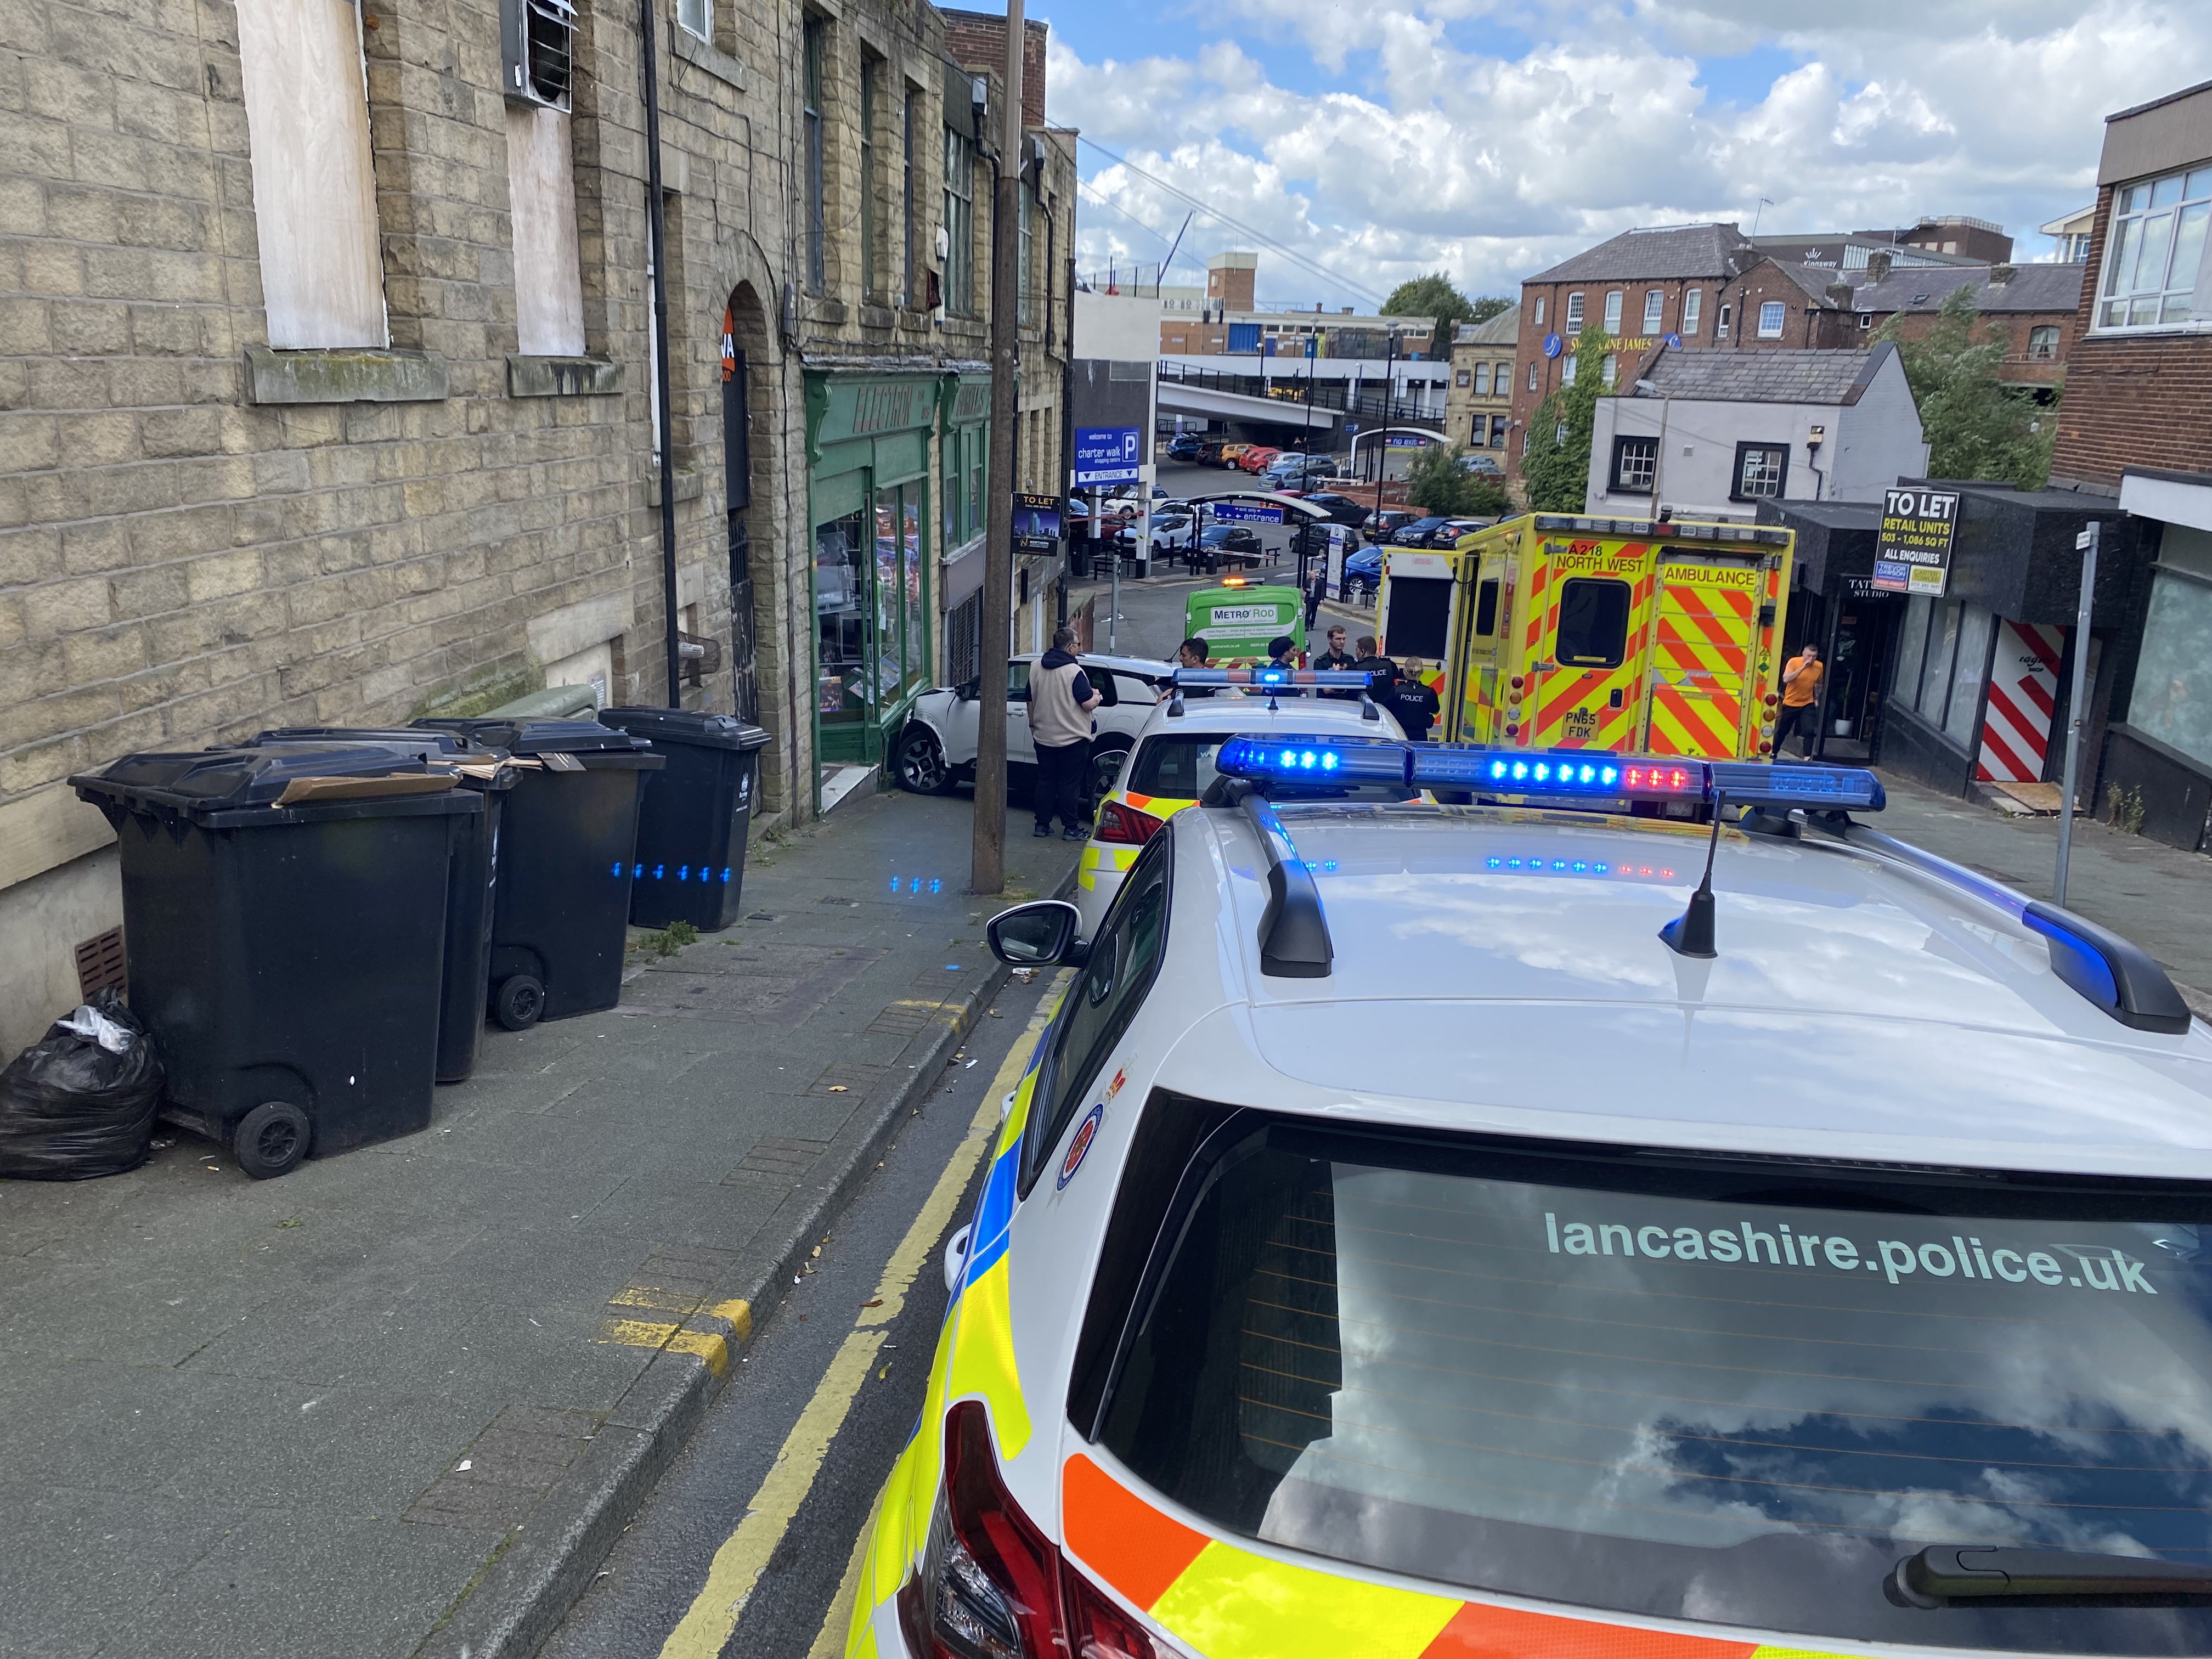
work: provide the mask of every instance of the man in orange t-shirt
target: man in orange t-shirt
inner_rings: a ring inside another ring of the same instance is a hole
[[[1808,643],[1801,647],[1800,654],[1785,663],[1783,672],[1782,705],[1773,738],[1775,757],[1781,758],[1786,739],[1798,732],[1803,734],[1806,758],[1810,759],[1817,724],[1816,703],[1824,669],[1817,646]]]

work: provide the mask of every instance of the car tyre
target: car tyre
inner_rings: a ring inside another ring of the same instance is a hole
[[[1354,605],[1364,606],[1366,602],[1367,586],[1364,579],[1355,577],[1347,580],[1344,585],[1345,601]]]
[[[238,1122],[232,1137],[232,1151],[240,1168],[254,1179],[272,1179],[288,1173],[307,1158],[313,1139],[312,1124],[304,1110],[289,1102],[277,1101],[261,1103],[250,1109]]]
[[[942,795],[952,791],[954,774],[945,755],[942,744],[934,732],[924,726],[909,730],[900,741],[894,761],[895,774],[902,788],[923,795]]]
[[[519,1032],[532,1028],[542,1016],[544,1006],[544,987],[538,980],[529,975],[515,975],[501,981],[495,991],[493,1006],[494,1017],[505,1030]]]

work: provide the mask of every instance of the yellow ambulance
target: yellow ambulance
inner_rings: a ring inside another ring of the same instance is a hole
[[[1748,759],[1771,757],[1779,693],[1780,647],[1794,538],[1776,527],[1524,514],[1468,535],[1448,552],[1390,549],[1377,604],[1382,653],[1416,670],[1439,696],[1436,738],[1546,750],[1588,748],[1654,755]]]

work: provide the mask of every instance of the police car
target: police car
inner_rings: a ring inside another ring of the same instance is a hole
[[[1345,702],[1311,695],[1326,688],[1356,694],[1364,690],[1367,675],[1312,671],[1185,671],[1176,672],[1177,686],[1203,691],[1204,696],[1172,697],[1158,704],[1140,730],[1110,792],[1101,800],[1089,841],[1079,858],[1074,899],[1084,937],[1095,933],[1129,867],[1169,817],[1197,802],[1215,781],[1214,757],[1221,744],[1235,734],[1288,732],[1405,737],[1398,721],[1363,696]],[[1391,799],[1391,788],[1370,783],[1327,785],[1334,799]],[[1295,687],[1301,695],[1279,700],[1245,693],[1264,690],[1271,682],[1277,688]],[[1395,799],[1418,798],[1418,792],[1398,789]]]
[[[975,1215],[947,1261],[954,1288],[919,1425],[878,1504],[846,1652],[915,1659],[1551,1658],[1778,1659],[1810,1654],[2203,1654],[2212,1645],[2212,1045],[2158,966],[2119,938],[1868,829],[1881,793],[1872,775],[1819,768],[1480,750],[1273,732],[1224,744],[1214,787],[1151,838],[1091,939],[1064,903],[1018,906],[991,926],[1003,958],[1076,970],[1006,1115]],[[1477,793],[1474,807],[1292,804],[1277,792],[1322,775]]]

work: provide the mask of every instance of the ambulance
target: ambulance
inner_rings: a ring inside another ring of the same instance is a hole
[[[1436,738],[1536,750],[1587,748],[1666,757],[1747,760],[1771,756],[1779,698],[1780,647],[1794,538],[1775,527],[1526,514],[1465,536],[1451,551],[1389,550],[1377,605],[1382,653],[1402,664],[1415,659],[1440,702]]]

